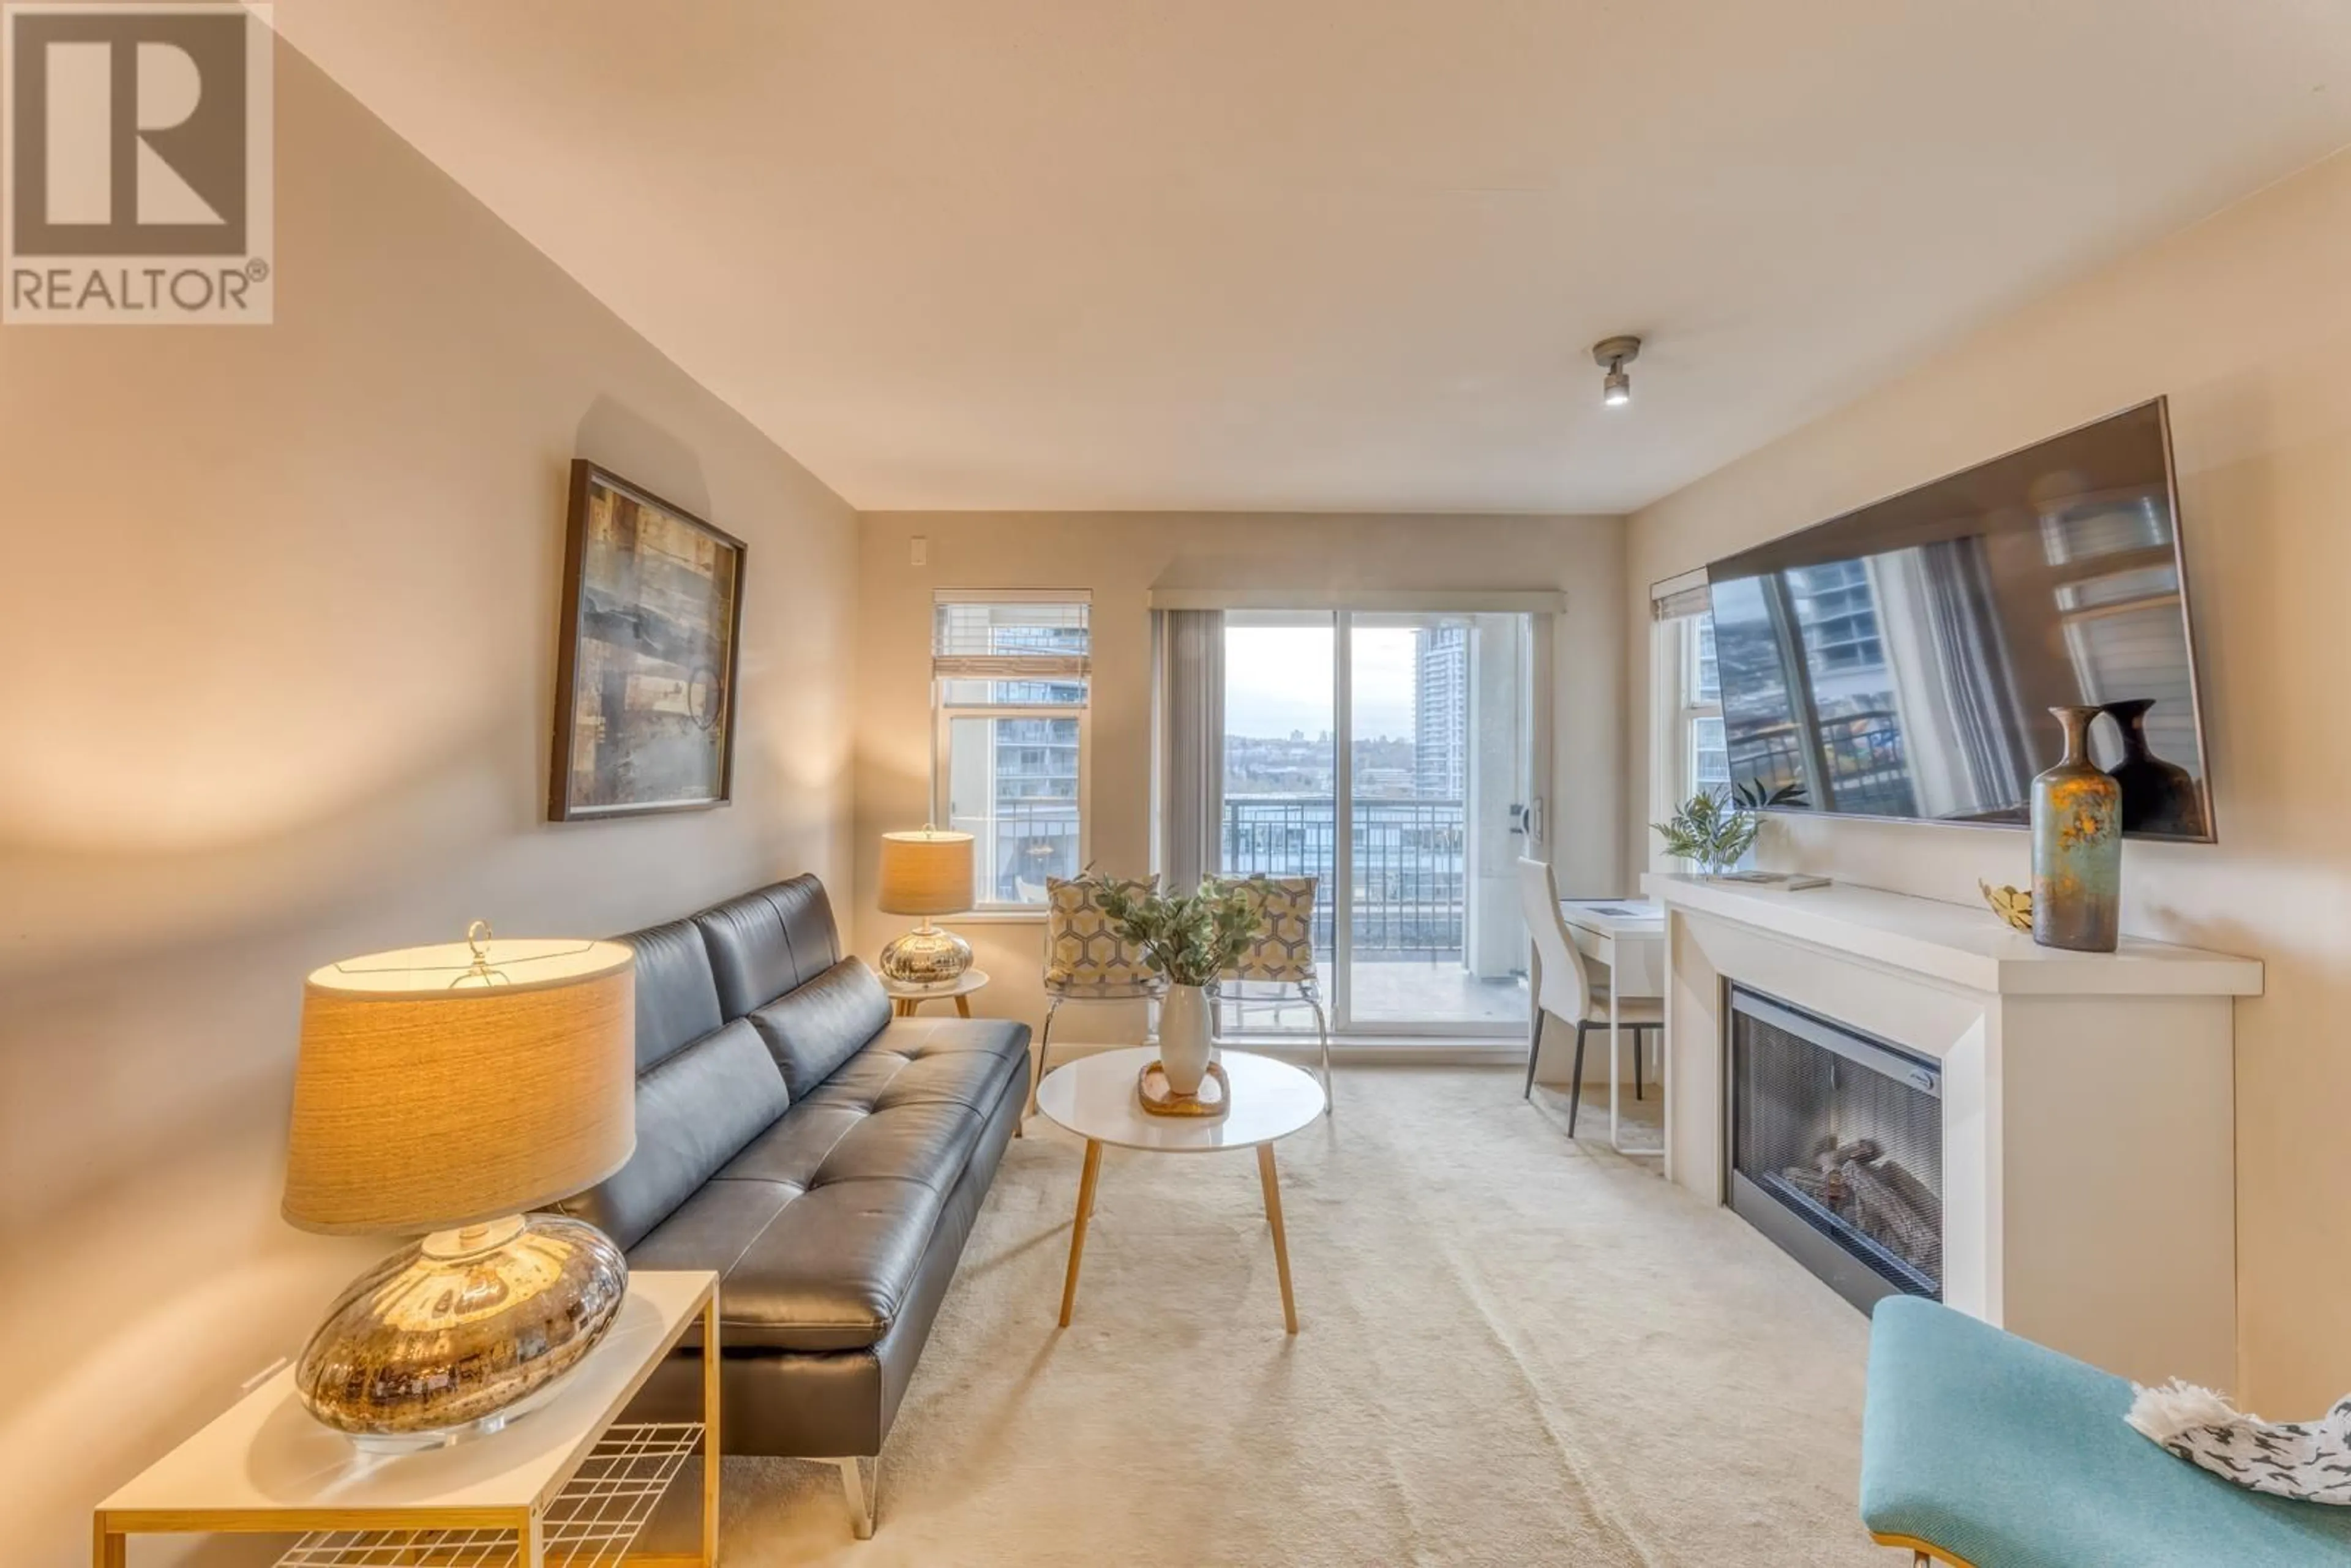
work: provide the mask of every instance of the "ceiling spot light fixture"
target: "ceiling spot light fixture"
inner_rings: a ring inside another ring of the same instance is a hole
[[[1637,358],[1642,343],[1637,336],[1621,335],[1605,339],[1594,345],[1593,350],[1593,359],[1604,371],[1603,403],[1611,407],[1627,404],[1632,399],[1630,378],[1624,367]]]

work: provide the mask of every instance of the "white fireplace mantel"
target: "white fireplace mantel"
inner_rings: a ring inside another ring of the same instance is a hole
[[[2179,1376],[2225,1388],[2235,1382],[2232,999],[2262,992],[2260,961],[2128,937],[2114,955],[2042,948],[1982,909],[1841,884],[1807,890],[1652,873],[1643,885],[1667,909],[1666,1176],[1715,1204],[1728,1194],[1726,992],[1736,982],[1940,1063],[1944,1145],[1944,1299],[1955,1307],[2143,1383]]]
[[[1767,928],[1782,938],[1946,984],[1999,995],[2138,996],[2252,996],[2262,991],[2262,967],[2258,960],[2127,936],[2114,954],[2084,953],[2043,946],[2002,924],[1984,905],[1968,906],[1841,883],[1792,892],[1784,886],[1655,873],[1643,881],[1652,896],[1670,905]]]

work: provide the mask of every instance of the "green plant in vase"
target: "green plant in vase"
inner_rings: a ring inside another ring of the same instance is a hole
[[[1213,1057],[1207,988],[1234,965],[1257,935],[1258,908],[1238,883],[1209,877],[1190,894],[1138,893],[1111,878],[1088,875],[1094,901],[1119,936],[1140,950],[1146,967],[1169,983],[1160,1019],[1160,1053],[1170,1088],[1182,1094],[1196,1093]]]

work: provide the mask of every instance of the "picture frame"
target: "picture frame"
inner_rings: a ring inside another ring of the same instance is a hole
[[[573,821],[713,809],[730,803],[747,545],[741,539],[583,457],[570,465],[557,690],[549,787],[549,821]]]

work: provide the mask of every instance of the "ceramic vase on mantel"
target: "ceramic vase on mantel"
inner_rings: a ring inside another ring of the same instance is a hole
[[[2156,704],[2154,699],[2141,698],[2110,702],[2103,706],[2120,729],[2126,755],[2109,772],[2121,789],[2123,831],[2187,838],[2202,838],[2206,831],[2201,795],[2195,778],[2186,768],[2153,754],[2145,729],[2147,714]]]
[[[1214,1053],[1211,1010],[1205,987],[1174,984],[1169,986],[1162,1005],[1159,1022],[1159,1056],[1170,1089],[1178,1094],[1196,1095],[1207,1073]]]
[[[2064,727],[2065,752],[2062,760],[2032,780],[2031,815],[2034,940],[2041,945],[2080,951],[2112,952],[2118,946],[2121,841],[2121,786],[2089,758],[2089,724],[2104,710],[2095,706],[2062,706],[2050,709]]]

